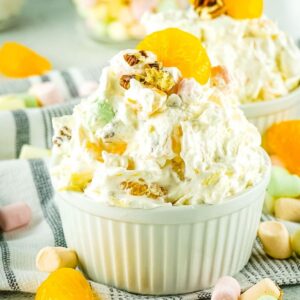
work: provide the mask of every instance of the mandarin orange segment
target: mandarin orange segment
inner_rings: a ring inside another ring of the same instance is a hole
[[[104,143],[101,139],[98,143],[86,142],[86,146],[87,150],[91,152],[95,158],[96,159],[101,162],[103,162],[102,152],[105,151],[112,154],[116,154],[121,155],[126,151],[127,147],[127,143],[121,140],[119,140],[111,142],[108,142]]]
[[[248,19],[257,18],[261,17],[261,16],[263,12],[263,0],[224,0],[225,8],[228,15],[236,19]]]
[[[17,78],[21,78],[34,75],[39,75],[43,74],[51,69],[51,63],[45,58],[41,56],[32,50],[18,43],[14,42],[7,42],[0,49],[0,73],[8,77]]]
[[[188,33],[175,28],[169,28],[164,30],[155,32],[149,35],[142,41],[138,44],[137,49],[150,51],[156,54],[158,60],[162,62],[165,67],[177,67],[181,72],[184,77],[194,77],[199,83],[204,84],[208,81],[211,71],[211,65],[208,56],[199,39]]]
[[[111,143],[104,143],[104,151],[105,151],[109,153],[121,155],[125,152],[127,147],[127,143],[123,141],[119,140],[120,141],[115,141]]]
[[[88,282],[85,278],[79,271],[69,268],[62,268],[50,274],[48,278],[41,284],[37,291],[36,295],[35,300],[47,300],[51,299],[60,300],[94,300],[96,299],[90,286]]]
[[[289,171],[293,174],[300,175],[300,120],[293,120],[291,121],[285,121],[274,125],[269,128],[266,132],[264,136],[263,143],[266,150],[270,155],[276,155],[283,163]]]

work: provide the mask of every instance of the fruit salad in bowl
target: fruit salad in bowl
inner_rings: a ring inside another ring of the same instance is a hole
[[[230,102],[232,91],[221,68],[213,68],[204,48],[196,37],[178,29],[167,29],[148,36],[134,49],[127,49],[116,55],[102,72],[98,91],[75,107],[72,115],[54,119],[54,142],[51,172],[68,247],[76,249],[83,270],[93,280],[133,292],[144,294],[173,294],[190,292],[212,286],[221,275],[237,273],[248,261],[259,223],[270,167],[269,159],[260,146],[261,140],[259,132],[245,117],[234,101]]]
[[[249,2],[224,0],[222,1],[195,1],[188,11],[178,11],[174,13],[167,13],[146,14],[142,21],[148,33],[170,27],[176,27],[191,33],[200,39],[208,52],[212,65],[222,65],[235,80],[235,92],[242,109],[246,115],[262,132],[273,123],[285,119],[295,119],[295,113],[300,95],[300,51],[289,35],[279,29],[275,22],[262,15],[263,1],[259,0],[247,1]]]
[[[141,17],[145,12],[172,11],[175,9],[183,9],[187,6],[188,2],[187,0],[176,0],[172,1],[166,0],[132,0],[128,1],[120,0],[111,1],[103,0],[74,0],[75,5],[78,12],[83,21],[89,35],[95,39],[100,41],[113,42],[117,42],[141,39],[146,34],[143,26],[140,22]]]

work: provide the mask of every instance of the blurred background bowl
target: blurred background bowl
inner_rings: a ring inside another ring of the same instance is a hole
[[[16,24],[19,15],[20,15],[24,2],[24,0],[0,0],[0,31],[2,31],[7,29]]]
[[[300,28],[299,24],[300,16],[300,0],[265,0],[265,14],[272,19],[278,23],[279,27],[283,30],[287,32],[296,40],[299,47],[300,47]]]
[[[176,9],[182,9],[186,8],[188,4],[188,0],[134,0],[128,1],[116,0],[112,1],[106,0],[73,0],[78,13],[82,20],[89,36],[98,41],[103,42],[121,42],[131,40],[137,40],[142,39],[145,35],[145,31],[140,22],[142,15],[146,12],[155,12]]]

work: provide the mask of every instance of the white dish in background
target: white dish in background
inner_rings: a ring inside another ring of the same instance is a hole
[[[298,119],[300,114],[300,88],[297,89],[285,96],[277,99],[266,101],[255,102],[247,104],[243,104],[240,106],[248,120],[256,126],[260,132],[260,133],[264,133],[265,130],[269,128],[272,124],[280,122],[285,120],[289,120]]]
[[[298,46],[300,46],[300,30],[299,26],[300,10],[300,4],[299,0],[275,0],[277,1],[271,0],[265,0],[264,5],[265,6],[264,11],[266,15],[278,23],[280,28],[289,33],[293,38],[297,40]]]
[[[269,179],[270,169],[269,157],[265,154],[266,163],[268,167],[263,179],[260,183],[253,187],[220,204],[214,205],[209,205],[169,207],[160,207],[152,209],[140,209],[112,207],[93,201],[80,193],[72,192],[64,192],[58,193],[56,198],[60,211],[65,236],[68,246],[76,250],[83,270],[91,280],[136,293],[161,295],[186,293],[212,287],[220,276],[227,275],[233,275],[240,271],[249,260],[260,220],[265,191]]]

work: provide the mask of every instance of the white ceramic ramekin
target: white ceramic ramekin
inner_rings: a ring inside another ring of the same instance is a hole
[[[269,128],[272,124],[280,122],[286,120],[298,119],[300,115],[300,87],[286,96],[276,99],[268,101],[245,104],[240,106],[248,120],[256,126],[260,132],[260,133],[264,133],[265,130]]]
[[[136,293],[161,295],[186,293],[212,287],[220,276],[236,274],[244,267],[250,256],[261,215],[265,191],[269,179],[270,163],[266,155],[266,163],[268,170],[263,179],[259,184],[221,204],[215,205],[184,206],[178,207],[162,207],[151,209],[139,209],[112,207],[94,202],[79,193],[71,192],[58,193],[56,199],[59,206],[64,232],[68,247],[74,248],[77,252],[83,270],[89,278],[95,281]]]

